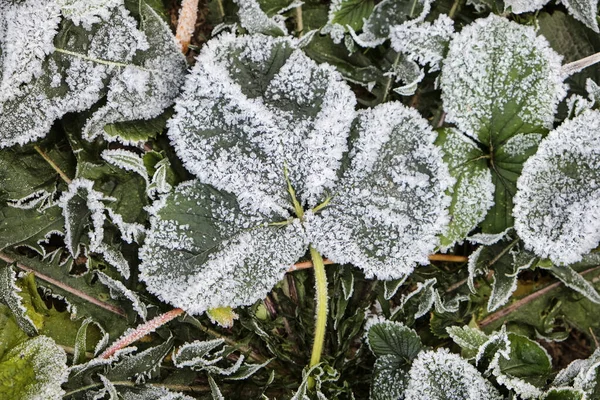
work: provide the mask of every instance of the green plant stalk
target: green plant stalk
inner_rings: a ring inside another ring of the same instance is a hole
[[[327,279],[323,259],[319,252],[311,246],[310,251],[315,273],[316,301],[316,321],[313,345],[309,367],[311,368],[319,363],[323,349],[328,313],[328,304]],[[308,382],[309,390],[315,387],[315,381],[311,376]]]

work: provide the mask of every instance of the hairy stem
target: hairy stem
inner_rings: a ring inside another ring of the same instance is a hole
[[[59,175],[63,180],[65,182],[70,185],[71,181],[71,180],[60,168],[41,148],[37,145],[34,145],[34,148],[40,155]]]
[[[328,304],[327,281],[324,262],[322,256],[311,245],[310,251],[315,273],[316,301],[316,320],[313,345],[310,363],[310,367],[316,366],[320,362],[325,336],[326,326],[328,314]],[[310,389],[314,388],[315,383],[313,379],[309,379],[308,385]]]
[[[185,54],[191,41],[191,38],[195,30],[195,26],[197,17],[198,4],[199,0],[183,0],[180,11],[176,34],[176,38],[181,47],[181,51]]]
[[[99,357],[105,359],[109,358],[119,350],[138,340],[154,331],[161,326],[164,325],[184,313],[183,309],[177,308],[166,313],[162,314],[147,322],[141,325],[131,332],[122,337],[110,347],[102,353]]]

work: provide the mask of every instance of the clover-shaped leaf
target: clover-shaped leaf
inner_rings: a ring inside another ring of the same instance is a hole
[[[445,155],[458,161],[451,163],[451,169],[458,182],[454,190],[454,204],[470,205],[463,208],[464,214],[457,209],[453,210],[454,223],[446,235],[448,245],[476,226],[475,217],[483,214],[490,203],[489,180],[484,170],[484,162],[489,168],[494,189],[493,194],[494,206],[488,211],[482,224],[484,232],[499,233],[512,225],[513,197],[516,191],[516,181],[521,171],[523,162],[534,153],[542,137],[552,125],[557,105],[565,94],[559,56],[550,48],[544,38],[538,37],[532,28],[511,22],[495,15],[478,20],[465,28],[452,40],[448,55],[443,63],[441,81],[442,97],[449,122],[454,122],[460,131],[475,141],[470,146],[448,137],[442,144]],[[464,187],[466,178],[474,181],[470,187]]]
[[[140,26],[121,1],[89,2],[85,0],[25,0],[20,2],[1,2],[0,7],[0,53],[0,127],[2,131],[0,147],[26,143],[45,136],[55,120],[70,112],[76,112],[88,109],[102,98],[108,100],[92,114],[84,129],[84,136],[91,138],[102,134],[112,140],[116,140],[104,132],[104,126],[120,122],[155,118],[172,103],[178,92],[185,68],[185,62],[167,25],[152,8],[143,2],[139,4]]]
[[[518,190],[515,200],[515,228],[527,247],[542,257],[550,258],[555,264],[570,264],[581,260],[582,256],[597,246],[600,241],[600,141],[598,134],[600,127],[600,111],[588,111],[572,120],[568,121],[550,133],[540,146],[537,153],[525,163],[522,176],[518,180]]]
[[[260,35],[238,37],[225,35],[208,43],[201,54],[176,105],[176,114],[169,124],[169,135],[184,164],[199,179],[181,184],[173,194],[153,205],[152,226],[140,254],[142,278],[150,290],[164,300],[193,313],[200,313],[209,308],[248,305],[265,296],[281,278],[286,270],[312,247],[338,263],[351,263],[363,269],[367,276],[383,279],[398,279],[411,272],[416,263],[427,263],[427,256],[437,246],[437,235],[447,221],[446,205],[450,202],[444,193],[451,181],[438,149],[432,145],[436,135],[418,113],[397,103],[388,103],[374,109],[361,111],[354,122],[354,96],[339,74],[330,65],[318,65],[302,53],[291,38],[272,38]],[[349,136],[351,150],[345,159]]]

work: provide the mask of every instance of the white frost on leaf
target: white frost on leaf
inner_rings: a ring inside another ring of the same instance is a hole
[[[273,17],[269,17],[260,7],[260,3],[256,0],[234,0],[234,3],[239,7],[238,14],[241,26],[251,34],[262,33],[260,34],[281,35],[287,35],[287,30],[285,26],[284,19],[277,15]]]
[[[16,273],[11,265],[6,265],[2,262],[0,265],[0,304],[6,305],[10,310],[20,328],[27,334],[31,336],[38,334],[38,330],[32,319],[27,314],[27,309],[23,304],[23,299],[18,293],[23,290],[16,284],[17,277]]]
[[[346,139],[354,114],[355,97],[340,75],[329,65],[318,65],[301,52],[290,38],[274,38],[260,35],[236,37],[224,34],[206,44],[186,82],[183,94],[175,105],[176,115],[169,121],[169,136],[185,166],[203,182],[235,194],[241,206],[267,214],[273,210],[286,217],[288,205],[288,194],[284,178],[284,167],[287,162],[291,182],[300,198],[301,203],[313,208],[326,190],[333,188],[337,179],[336,172],[346,148]]]
[[[509,138],[503,136],[504,130],[510,133],[521,123],[521,133],[526,129],[551,128],[558,103],[566,94],[561,68],[561,58],[551,49],[544,37],[537,36],[532,27],[521,25],[491,14],[488,18],[477,20],[455,36],[450,45],[449,53],[443,64],[441,81],[442,97],[448,121],[456,123],[459,129],[484,143],[489,143],[491,135],[496,145]],[[502,121],[511,122],[498,131],[502,125],[492,117],[498,114],[502,115]]]
[[[576,19],[582,22],[591,29],[597,33],[600,33],[600,31],[597,20],[598,0],[560,0],[565,6],[570,14]]]
[[[513,211],[515,218],[515,229],[524,242],[527,248],[532,250],[540,257],[549,258],[556,264],[570,264],[581,260],[582,256],[597,246],[600,241],[600,163],[600,137],[597,133],[600,129],[600,111],[589,111],[572,120],[567,121],[547,136],[539,147],[538,152],[525,163],[522,174],[517,182],[518,191],[515,197],[515,207]]]
[[[81,25],[87,30],[91,29],[92,25],[104,21],[109,21],[111,10],[115,7],[123,4],[123,0],[55,0],[58,4],[63,15],[64,16],[72,21],[77,26]]]
[[[519,14],[523,13],[536,11],[542,8],[546,4],[551,0],[504,0],[505,10],[511,9],[512,13]]]
[[[60,20],[60,13],[59,8],[55,0],[30,0],[9,2],[3,0],[4,4],[0,5],[0,115],[2,111],[1,104],[21,93],[20,86],[39,76],[43,73],[43,64],[45,57],[54,51],[53,40],[57,32]]]
[[[442,348],[435,351],[422,351],[414,361],[409,373],[410,377],[408,387],[404,395],[406,400],[429,400],[433,399],[444,400],[453,400],[457,399],[468,400],[499,400],[503,398],[494,387],[468,362],[457,355],[451,353],[446,349]]]
[[[361,268],[368,278],[374,277],[385,280],[398,279],[413,271],[415,264],[428,264],[427,256],[433,252],[439,241],[438,236],[448,222],[447,207],[451,201],[444,191],[454,183],[441,159],[441,152],[433,143],[435,136],[428,123],[415,110],[407,108],[399,103],[385,103],[373,109],[362,111],[354,127],[359,134],[350,153],[350,164],[328,206],[318,215],[307,214],[306,227],[310,240],[322,254],[340,264],[351,263]]]
[[[394,64],[391,70],[384,75],[394,76],[396,82],[402,82],[403,86],[395,87],[393,90],[397,93],[403,96],[411,96],[416,92],[418,83],[422,81],[425,76],[424,72],[415,61],[410,60],[405,56],[399,55],[398,63]]]
[[[234,307],[251,304],[264,297],[283,276],[286,270],[305,253],[308,247],[302,228],[298,221],[282,226],[268,226],[269,221],[263,217],[244,213],[231,195],[226,195],[196,181],[190,181],[178,186],[173,194],[166,198],[158,201],[152,211],[156,214],[151,217],[151,229],[140,252],[141,264],[141,277],[146,283],[149,290],[163,300],[194,314],[199,314],[209,309],[229,306]]]
[[[444,57],[449,43],[454,33],[453,20],[443,13],[432,23],[427,22],[417,23],[410,21],[400,25],[395,26],[390,29],[390,35],[392,48],[396,51],[407,55],[410,60],[416,60],[421,66],[430,65],[430,72],[438,70],[441,62]]]
[[[108,149],[101,152],[101,157],[111,164],[126,170],[138,173],[145,181],[148,186],[149,183],[149,179],[147,170],[144,164],[143,158],[138,154],[128,150],[122,149]]]
[[[114,300],[120,297],[124,297],[131,301],[133,308],[143,320],[146,320],[147,314],[147,310],[146,306],[139,298],[136,293],[132,291],[125,287],[123,283],[112,278],[100,271],[97,271],[96,273],[100,282],[109,288],[111,296]]]

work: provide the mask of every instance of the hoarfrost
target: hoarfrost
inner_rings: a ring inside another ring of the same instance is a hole
[[[291,182],[304,205],[313,207],[325,191],[333,187],[337,179],[336,173],[346,146],[346,137],[354,115],[355,99],[350,89],[343,81],[341,75],[328,65],[319,66],[302,53],[290,38],[273,38],[261,35],[236,37],[225,34],[207,43],[185,85],[184,93],[176,103],[176,114],[169,124],[169,136],[185,166],[203,182],[235,194],[242,206],[268,214],[272,211],[287,216],[288,196],[284,178],[284,169],[287,163]]]
[[[27,314],[27,309],[23,304],[23,300],[18,293],[22,291],[22,289],[16,285],[17,276],[12,266],[0,264],[0,303],[6,305],[10,310],[20,328],[28,335],[31,336],[35,335],[39,332],[32,319]]]
[[[407,108],[398,103],[387,103],[360,113],[355,128],[359,135],[350,154],[351,165],[344,175],[332,200],[320,215],[307,215],[307,230],[310,240],[320,252],[337,263],[351,263],[361,268],[367,276],[385,280],[401,278],[412,271],[416,263],[428,264],[427,256],[435,249],[438,242],[437,236],[448,222],[447,207],[451,201],[443,192],[454,183],[442,161],[439,149],[433,145],[435,134],[424,119],[415,110]]]
[[[453,20],[443,13],[432,23],[427,22],[421,23],[407,22],[403,24],[395,26],[390,29],[390,35],[392,48],[398,52],[407,54],[408,58],[415,61],[424,66],[429,64],[431,72],[438,70],[441,62],[444,57],[451,38],[454,33]]]
[[[258,0],[234,0],[238,7],[238,14],[241,26],[247,30],[251,34],[259,33],[264,34],[268,34],[276,36],[281,35],[287,35],[287,30],[285,26],[284,19],[278,16],[274,17],[269,17],[260,7]]]
[[[124,297],[131,301],[133,308],[143,320],[146,320],[147,314],[147,310],[146,306],[139,298],[136,293],[132,291],[125,287],[123,283],[112,278],[100,271],[97,271],[96,273],[100,282],[109,288],[111,296],[114,300],[120,297]]]
[[[110,18],[111,10],[115,7],[123,4],[123,0],[56,0],[64,17],[71,19],[76,26],[82,25],[86,30],[90,30],[93,24],[103,21],[108,21]]]
[[[478,20],[463,29],[451,42],[448,55],[444,62],[441,80],[442,97],[449,122],[454,122],[464,132],[483,143],[497,145],[503,143],[518,127],[522,133],[528,133],[540,127],[551,128],[559,101],[566,95],[561,68],[561,59],[550,47],[544,37],[539,37],[531,27],[520,25],[491,14],[488,18]]]
[[[405,400],[428,400],[432,399],[447,400],[473,400],[502,399],[502,397],[492,385],[484,379],[477,369],[459,356],[451,353],[446,349],[441,348],[436,351],[422,351],[414,361],[409,373],[410,379],[405,395]]]
[[[128,150],[122,149],[114,149],[110,150],[106,149],[101,154],[102,158],[108,162],[120,168],[138,173],[145,180],[147,185],[149,184],[149,179],[147,170],[144,164],[143,158],[138,154]]]
[[[298,221],[281,227],[268,225],[269,221],[265,218],[244,213],[230,194],[226,195],[196,181],[191,181],[178,186],[151,218],[152,227],[139,256],[143,262],[140,267],[141,275],[149,290],[163,300],[194,314],[202,313],[208,309],[229,306],[249,305],[264,297],[283,276],[286,270],[305,253],[308,247],[302,228]]]
[[[513,13],[518,14],[535,11],[541,9],[545,4],[549,2],[549,0],[505,0],[504,2],[506,11],[510,8]]]
[[[533,250],[538,256],[549,258],[556,264],[570,264],[581,260],[582,256],[597,246],[600,241],[600,154],[600,139],[597,133],[600,129],[600,111],[587,111],[575,119],[567,121],[547,136],[539,147],[538,152],[525,163],[522,174],[517,183],[518,190],[515,199],[515,229],[524,242],[527,248]]]
[[[582,22],[591,29],[595,31],[596,33],[600,33],[597,20],[598,0],[561,0],[571,15],[576,19]]]

